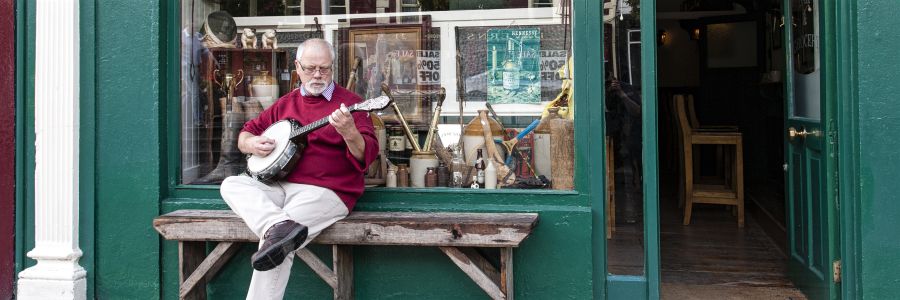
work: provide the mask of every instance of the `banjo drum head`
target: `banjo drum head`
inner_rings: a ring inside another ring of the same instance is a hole
[[[273,124],[262,133],[262,136],[275,140],[275,147],[271,153],[265,157],[261,157],[254,155],[249,158],[247,164],[248,170],[254,173],[258,173],[275,163],[284,152],[290,142],[289,138],[292,128],[292,124],[287,120],[282,120]]]

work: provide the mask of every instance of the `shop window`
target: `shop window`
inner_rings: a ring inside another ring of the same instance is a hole
[[[347,0],[329,0],[322,15],[322,1],[182,1],[182,15],[180,133],[180,185],[214,185],[247,169],[246,157],[236,149],[237,138],[243,124],[299,87],[294,68],[297,45],[310,38],[322,38],[332,43],[337,57],[332,67],[334,82],[366,100],[380,96],[387,90],[395,100],[399,114],[392,108],[369,113],[378,133],[380,156],[369,168],[366,185],[381,188],[431,188],[574,189],[574,100],[567,61],[571,62],[571,31],[554,1],[498,0],[472,6],[473,1],[371,1],[350,7]]]

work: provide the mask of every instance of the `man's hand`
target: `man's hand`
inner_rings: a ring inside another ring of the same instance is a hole
[[[364,161],[365,142],[362,135],[356,127],[353,117],[348,108],[342,103],[339,109],[335,110],[329,117],[329,122],[344,139],[352,156],[360,162]]]
[[[248,138],[244,142],[245,146],[245,150],[250,150],[246,152],[252,154],[262,157],[265,157],[271,153],[275,147],[275,140],[268,138],[264,136],[253,136]]]
[[[355,125],[353,117],[348,108],[342,103],[339,109],[335,110],[329,117],[329,123],[343,136],[345,140],[351,138],[355,138],[356,135],[359,135],[359,132]]]
[[[613,78],[611,81],[610,79],[609,88],[612,91],[620,91],[621,89],[620,83],[617,79]]]

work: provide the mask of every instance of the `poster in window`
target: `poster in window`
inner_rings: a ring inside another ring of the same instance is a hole
[[[540,104],[541,89],[540,66],[541,61],[540,44],[540,29],[535,28],[492,29],[487,32],[487,85],[488,89],[487,94],[488,101],[493,104]]]

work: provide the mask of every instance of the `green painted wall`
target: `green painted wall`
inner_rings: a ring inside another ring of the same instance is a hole
[[[160,180],[161,164],[161,91],[164,83],[161,78],[161,3],[154,1],[95,1],[94,28],[82,28],[93,31],[95,38],[94,64],[81,67],[94,69],[96,80],[84,83],[95,90],[95,128],[86,134],[94,136],[95,150],[94,155],[96,171],[93,175],[95,196],[94,215],[95,297],[102,299],[153,299],[159,296],[159,237],[150,224],[159,211],[161,184]]]
[[[858,189],[857,232],[856,257],[850,257],[858,263],[856,288],[858,299],[892,299],[900,295],[900,232],[900,200],[897,181],[900,176],[900,123],[900,52],[900,40],[897,31],[900,26],[900,19],[895,15],[900,9],[900,1],[851,1],[856,3],[856,39],[852,42],[856,43],[857,89],[855,94],[858,105],[857,151],[858,167],[858,180],[854,188]]]

